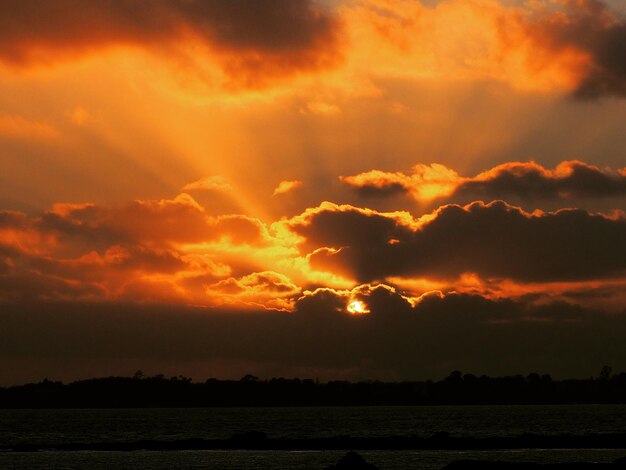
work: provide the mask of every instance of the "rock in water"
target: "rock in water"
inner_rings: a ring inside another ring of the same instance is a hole
[[[341,458],[337,463],[326,468],[326,470],[353,470],[379,470],[376,466],[367,462],[361,455],[353,451],[349,451],[346,455]]]

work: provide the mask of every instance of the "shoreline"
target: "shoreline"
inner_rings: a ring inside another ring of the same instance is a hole
[[[379,437],[369,438],[342,436],[327,438],[294,439],[282,438],[270,438],[264,433],[252,431],[247,433],[234,435],[226,439],[206,439],[194,438],[168,441],[162,440],[141,440],[126,442],[82,442],[52,444],[24,443],[0,446],[0,452],[79,451],[131,451],[148,450],[152,451],[195,450],[266,450],[270,451],[283,450],[287,451],[300,450],[342,450],[347,449],[370,450],[462,450],[474,451],[536,449],[569,449],[573,450],[588,449],[626,449],[626,433],[582,435],[546,435],[528,434],[512,437],[475,438],[469,437],[453,437],[446,433],[438,433],[426,438],[418,437]]]

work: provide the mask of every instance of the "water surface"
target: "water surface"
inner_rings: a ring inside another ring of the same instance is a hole
[[[19,443],[52,444],[75,442],[125,442],[141,440],[175,440],[193,438],[213,439],[227,438],[236,433],[255,431],[265,432],[269,437],[294,439],[345,436],[366,437],[415,436],[426,437],[443,430],[454,436],[507,437],[528,433],[548,435],[571,434],[626,433],[626,405],[522,405],[518,406],[451,406],[247,408],[37,410],[0,410],[0,446],[6,448]],[[280,468],[290,469],[323,468],[339,459],[346,452],[340,451],[211,451],[114,452],[66,452],[50,451],[30,453],[0,452],[0,467],[5,468],[85,468],[96,469],[128,467],[142,469],[189,468],[259,469]],[[584,461],[607,462],[626,454],[625,450],[518,450],[514,451],[362,451],[368,460],[384,469],[416,468],[421,469],[437,469],[453,460],[468,458],[547,462],[554,461]]]

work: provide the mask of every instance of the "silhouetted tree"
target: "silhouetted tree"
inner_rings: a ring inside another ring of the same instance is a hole
[[[603,366],[600,372],[600,379],[605,381],[611,378],[612,369],[610,366],[606,365],[604,366]]]
[[[248,374],[246,375],[239,380],[242,382],[256,382],[259,380],[258,377],[255,376],[250,374]]]

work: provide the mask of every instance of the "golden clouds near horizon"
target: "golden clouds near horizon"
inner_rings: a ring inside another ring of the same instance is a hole
[[[428,293],[463,293],[495,299],[554,295],[583,305],[594,300],[583,293],[606,289],[604,306],[613,309],[620,304],[626,266],[626,254],[622,242],[626,234],[626,219],[623,212],[601,214],[572,209],[529,212],[501,201],[489,203],[475,202],[464,206],[448,204],[418,218],[406,212],[387,213],[328,202],[272,224],[242,214],[212,216],[190,195],[182,194],[171,200],[143,200],[116,206],[89,204],[56,204],[51,211],[32,216],[18,212],[0,211],[0,275],[4,280],[0,300],[11,302],[29,299],[54,301],[65,300],[160,302],[231,309],[259,309],[297,311],[299,299],[311,297],[305,292],[313,287],[330,289],[346,301],[341,309],[353,314],[375,312],[379,296],[401,296],[403,305],[413,306]]]

